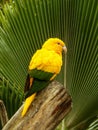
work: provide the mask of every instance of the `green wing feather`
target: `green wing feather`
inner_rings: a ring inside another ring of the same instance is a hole
[[[34,70],[30,70],[29,73],[30,77],[31,77],[42,80],[46,80],[46,81],[50,80],[50,79],[54,74],[54,73],[42,71],[43,70],[32,69]]]
[[[28,75],[27,78],[25,88],[25,98],[26,98],[36,92],[38,92],[45,88],[51,81],[50,82],[51,77],[55,74],[54,73],[46,72],[39,70],[35,69],[31,71],[30,70]],[[30,88],[30,78],[34,78],[34,82],[33,80],[32,84]]]

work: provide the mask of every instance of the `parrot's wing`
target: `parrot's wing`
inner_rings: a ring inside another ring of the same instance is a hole
[[[25,96],[26,98],[36,92],[39,92],[40,91],[47,86],[50,82],[51,77],[55,76],[54,75],[54,73],[46,72],[39,70],[35,69],[31,71],[29,71],[29,74],[28,74],[25,86]],[[31,83],[30,80],[31,79],[32,79],[33,76],[33,79]]]
[[[26,80],[24,90],[24,92],[28,91],[30,88],[29,89],[30,83],[30,77],[28,73]]]
[[[29,92],[28,90],[25,94],[25,98],[29,97],[30,96],[34,93],[36,93],[44,89],[51,81],[47,81],[36,79],[35,78],[32,86],[29,90]]]
[[[31,87],[33,83],[34,78],[30,77],[30,75],[28,73],[25,84],[24,91],[25,92],[29,91],[29,90]]]
[[[54,74],[55,73],[47,72],[46,72],[42,70],[32,69],[34,70],[30,70],[29,73],[30,77],[33,77],[35,80],[35,78],[40,80],[49,81]]]

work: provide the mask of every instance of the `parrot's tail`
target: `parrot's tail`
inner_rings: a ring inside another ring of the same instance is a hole
[[[27,98],[26,99],[24,105],[24,107],[22,113],[22,117],[25,115],[29,107],[35,98],[36,94],[35,92],[34,94],[33,94]]]

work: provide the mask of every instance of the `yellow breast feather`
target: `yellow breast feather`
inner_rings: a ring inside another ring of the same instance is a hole
[[[33,56],[30,63],[29,68],[29,70],[35,69],[35,68],[39,70],[44,70],[42,71],[50,72],[58,74],[60,72],[62,64],[62,55],[60,55],[56,53],[53,51],[49,51],[45,49],[41,48],[43,49],[38,50]]]

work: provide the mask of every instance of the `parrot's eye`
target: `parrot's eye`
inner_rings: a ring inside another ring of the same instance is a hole
[[[60,43],[56,43],[59,45],[60,45]]]

